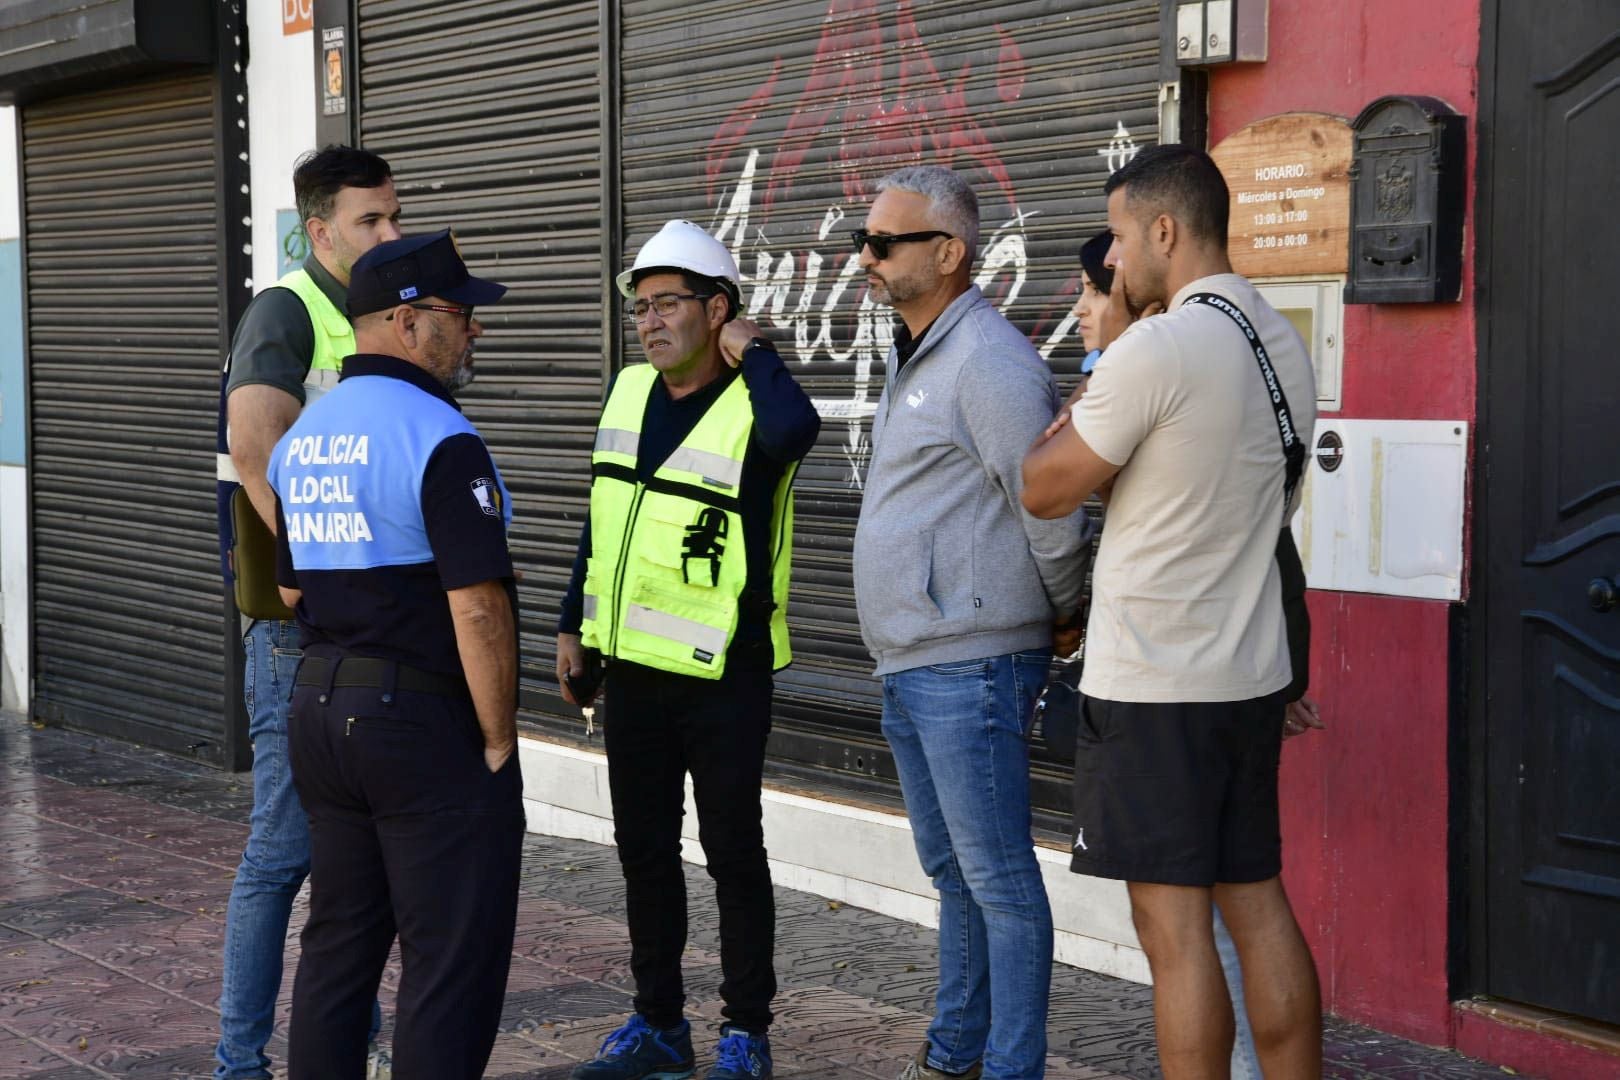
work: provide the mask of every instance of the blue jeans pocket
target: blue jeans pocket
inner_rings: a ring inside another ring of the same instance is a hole
[[[933,674],[956,677],[963,677],[987,674],[990,668],[991,658],[980,658],[927,666],[927,670]]]

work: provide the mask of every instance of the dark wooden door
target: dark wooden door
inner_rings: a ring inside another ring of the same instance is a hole
[[[1481,217],[1482,462],[1484,655],[1485,897],[1483,988],[1491,995],[1620,1023],[1620,595],[1620,525],[1620,210],[1620,5],[1613,0],[1565,0],[1541,5],[1502,0],[1486,5],[1482,180],[1486,185]]]

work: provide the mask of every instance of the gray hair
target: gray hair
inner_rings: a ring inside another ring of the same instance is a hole
[[[877,192],[894,190],[927,196],[929,200],[929,213],[935,224],[963,241],[967,249],[967,260],[971,264],[977,256],[980,224],[978,199],[971,186],[951,169],[935,165],[921,165],[902,168],[891,173],[878,183]]]

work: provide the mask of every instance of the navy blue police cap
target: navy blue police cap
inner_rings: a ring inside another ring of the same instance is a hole
[[[355,318],[433,297],[474,307],[495,303],[508,291],[506,286],[472,276],[461,258],[449,228],[436,233],[381,243],[366,253],[353,265],[346,303],[349,316]]]
[[[1096,288],[1104,294],[1111,294],[1114,274],[1112,269],[1105,266],[1104,261],[1113,242],[1111,231],[1105,230],[1086,242],[1080,250],[1080,259],[1083,270]]]

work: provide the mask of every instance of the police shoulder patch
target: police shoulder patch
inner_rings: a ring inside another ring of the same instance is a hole
[[[471,490],[482,512],[489,516],[500,516],[502,509],[502,500],[500,488],[493,480],[487,477],[481,477],[471,482]]]

